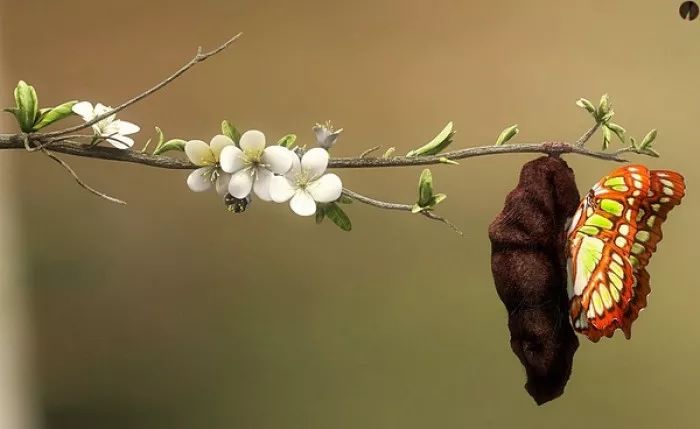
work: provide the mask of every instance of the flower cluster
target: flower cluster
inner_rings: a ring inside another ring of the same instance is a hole
[[[319,147],[308,150],[300,157],[297,152],[280,145],[267,146],[265,135],[259,130],[249,130],[241,135],[237,145],[232,138],[225,135],[216,135],[208,144],[200,140],[190,140],[185,145],[185,152],[190,161],[199,167],[188,176],[187,183],[191,190],[197,192],[206,191],[213,186],[220,195],[230,194],[237,199],[247,199],[253,192],[260,200],[281,203],[289,201],[291,209],[300,216],[311,216],[317,212],[317,203],[329,203],[339,199],[342,192],[342,181],[336,174],[326,173],[329,157],[328,152],[323,148]]]

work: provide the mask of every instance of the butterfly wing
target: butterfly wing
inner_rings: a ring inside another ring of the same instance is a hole
[[[629,257],[637,280],[630,303],[623,320],[622,329],[628,339],[631,335],[631,325],[638,317],[639,313],[647,304],[647,297],[651,291],[650,286],[650,277],[646,269],[650,259],[657,247],[663,236],[661,226],[667,218],[669,212],[676,206],[680,204],[685,194],[685,185],[683,176],[675,172],[666,170],[652,170],[650,174],[650,189],[646,197],[642,202],[636,217],[637,229]]]
[[[615,330],[623,327],[632,300],[637,280],[629,257],[635,243],[634,238],[637,232],[637,215],[644,200],[651,188],[649,169],[640,165],[632,165],[616,169],[597,183],[582,202],[573,220],[568,234],[569,268],[570,285],[569,290],[570,314],[574,329],[586,335],[593,341],[597,341],[603,336],[612,336]]]

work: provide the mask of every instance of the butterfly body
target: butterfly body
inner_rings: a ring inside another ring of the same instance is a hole
[[[661,225],[672,208],[680,203],[685,193],[684,178],[676,172],[665,170],[651,170],[641,165],[629,165],[615,170],[595,184],[580,204],[567,231],[567,264],[569,280],[568,289],[571,322],[576,330],[595,342],[603,336],[611,337],[616,329],[622,329],[628,339],[631,334],[631,324],[646,305],[646,298],[650,291],[648,274],[646,267],[662,236]]]

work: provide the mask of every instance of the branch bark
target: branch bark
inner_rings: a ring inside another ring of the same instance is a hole
[[[417,166],[443,164],[445,159],[456,160],[489,155],[524,153],[539,153],[552,155],[575,154],[586,156],[608,161],[623,162],[627,161],[620,155],[634,151],[629,149],[610,153],[592,150],[585,147],[564,142],[544,142],[536,143],[473,147],[447,152],[433,156],[411,157],[401,156],[386,158],[354,157],[332,158],[329,162],[329,168],[377,168]],[[188,161],[166,156],[159,156],[143,153],[133,150],[125,150],[100,146],[92,146],[71,140],[56,139],[46,134],[34,134],[29,136],[33,145],[48,147],[54,152],[77,156],[124,162],[136,163],[158,168],[191,170],[198,167]],[[25,149],[22,134],[0,134],[0,150],[7,149]]]

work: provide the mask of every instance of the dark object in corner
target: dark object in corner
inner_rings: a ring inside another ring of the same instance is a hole
[[[560,157],[544,156],[527,163],[522,168],[518,185],[506,198],[504,208],[489,227],[489,235],[492,245],[492,271],[498,295],[508,309],[508,325],[511,335],[511,348],[527,371],[526,389],[539,405],[559,397],[563,392],[571,372],[574,354],[580,344],[568,320],[568,308],[565,247],[566,243],[565,223],[575,212],[580,200],[573,172]]]

